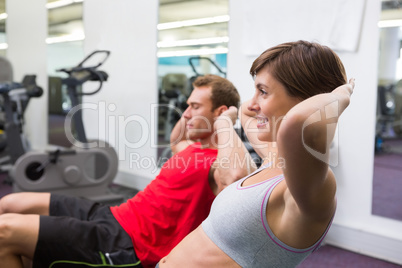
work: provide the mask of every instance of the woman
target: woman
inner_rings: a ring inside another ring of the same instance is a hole
[[[240,117],[248,138],[255,149],[264,160],[262,168],[245,178],[230,185],[217,196],[207,219],[172,250],[170,254],[160,261],[159,267],[294,267],[318,247],[330,227],[336,208],[336,183],[334,175],[329,166],[329,146],[334,136],[337,121],[340,115],[348,106],[354,86],[353,78],[347,85],[345,70],[338,56],[329,48],[318,44],[303,41],[282,44],[265,51],[255,60],[250,70],[255,82],[255,94],[251,100],[242,105]]]

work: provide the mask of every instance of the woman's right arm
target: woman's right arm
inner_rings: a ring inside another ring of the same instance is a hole
[[[277,142],[280,154],[278,155],[285,160],[283,171],[288,189],[296,202],[300,210],[316,216],[320,213],[326,213],[331,210],[322,208],[326,206],[332,206],[335,187],[332,181],[328,181],[329,175],[329,151],[330,145],[335,134],[336,126],[340,116],[349,104],[351,95],[354,87],[354,79],[351,79],[349,83],[341,86],[329,93],[316,95],[301,102],[292,108],[286,115],[279,128]]]

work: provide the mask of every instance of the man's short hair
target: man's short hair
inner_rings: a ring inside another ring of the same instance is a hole
[[[212,93],[211,97],[212,105],[212,111],[221,106],[226,105],[227,107],[234,106],[239,108],[240,102],[240,96],[235,86],[227,79],[217,75],[208,74],[203,76],[197,77],[193,84],[194,87],[200,87],[204,86],[211,87],[211,91]]]

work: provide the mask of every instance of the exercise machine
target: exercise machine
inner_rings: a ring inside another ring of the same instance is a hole
[[[75,132],[74,138],[75,142],[71,148],[60,148],[44,151],[29,151],[18,157],[9,174],[12,179],[14,192],[28,191],[39,192],[49,192],[82,197],[100,202],[119,202],[124,200],[124,196],[110,191],[109,186],[117,174],[118,158],[116,151],[106,141],[87,140],[80,105],[82,96],[95,94],[101,90],[103,84],[108,78],[108,73],[97,69],[109,58],[110,51],[99,50],[92,53],[76,66],[72,68],[65,68],[58,70],[67,74],[67,78],[62,79],[62,83],[67,86],[67,91],[73,107],[65,119],[72,123],[72,129],[65,129],[65,131]],[[99,84],[98,88],[92,92],[87,93],[81,92],[82,85],[89,81],[93,81]]]
[[[37,98],[42,96],[43,92],[42,88],[36,85],[36,75],[26,75],[21,83],[9,82],[4,82],[0,83],[0,94],[1,98],[0,111],[0,129],[1,133],[0,138],[0,153],[1,157],[0,164],[1,164],[0,171],[7,171],[9,166],[14,164],[17,159],[27,151],[30,149],[29,143],[23,133],[24,121],[24,114],[29,102],[31,98]]]
[[[182,113],[185,109],[183,109],[183,105],[187,105],[186,102],[189,95],[186,94],[187,84],[188,80],[186,75],[181,73],[168,73],[162,78],[161,88],[159,92],[159,124],[163,130],[163,135],[164,141],[170,141],[170,134],[174,126],[179,119]]]

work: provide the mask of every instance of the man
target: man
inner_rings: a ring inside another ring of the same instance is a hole
[[[251,158],[233,128],[233,124],[237,116],[237,106],[240,100],[237,90],[228,80],[214,75],[207,75],[194,80],[194,89],[188,100],[188,107],[171,133],[171,148],[174,155],[163,166],[160,173],[147,187],[125,203],[111,208],[87,200],[46,193],[15,193],[0,199],[0,267],[21,267],[33,260],[33,267],[60,267],[104,265],[108,266],[119,265],[126,267],[152,267],[189,233],[197,227],[207,216],[214,197],[226,186],[249,173],[253,167]]]

